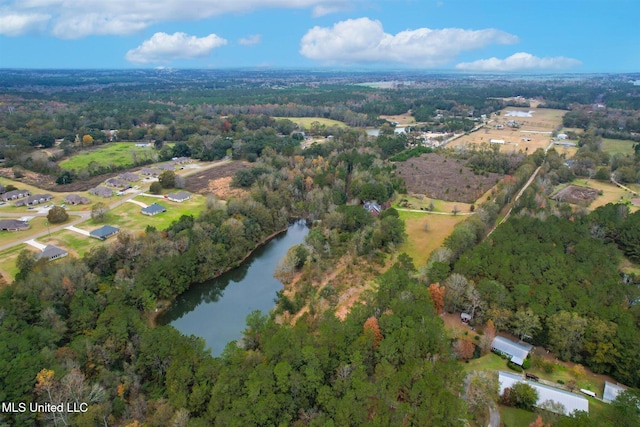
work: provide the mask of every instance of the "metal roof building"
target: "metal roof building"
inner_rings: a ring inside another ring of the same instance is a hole
[[[119,232],[119,229],[115,227],[109,225],[105,225],[101,227],[90,232],[90,236],[101,240],[104,240],[112,235],[113,235]]]
[[[528,355],[532,348],[530,344],[517,343],[506,338],[500,336],[496,336],[492,343],[492,349],[510,356],[510,360],[514,363],[521,366],[525,359]]]
[[[626,387],[622,386],[618,384],[614,384],[607,381],[605,381],[603,397],[603,401],[607,403],[611,403],[619,394],[626,390]]]
[[[556,388],[540,384],[536,382],[526,381],[519,375],[501,371],[499,371],[500,394],[502,394],[506,388],[511,387],[517,383],[522,382],[527,384],[534,388],[538,393],[538,399],[535,406],[540,407],[545,406],[544,403],[548,401],[555,403],[563,404],[564,409],[563,415],[569,415],[576,411],[580,411],[589,412],[589,402],[585,397]],[[548,406],[544,409],[550,409]]]

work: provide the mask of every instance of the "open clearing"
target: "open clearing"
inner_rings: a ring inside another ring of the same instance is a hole
[[[37,249],[25,244],[21,244],[0,252],[0,274],[7,283],[11,283],[15,279],[15,275],[18,273],[18,269],[16,265],[16,261],[18,256],[21,251],[26,249],[38,253]],[[0,284],[2,283],[0,279]]]
[[[231,180],[238,170],[251,167],[250,163],[235,161],[230,163],[226,164],[189,175],[186,179],[186,185],[185,189],[193,193],[206,194],[214,194],[218,197],[227,199],[233,191],[229,186]],[[218,192],[215,188],[215,184],[220,184],[220,189]]]
[[[571,184],[592,188],[602,193],[589,205],[589,209],[592,210],[610,203],[629,202],[629,208],[630,212],[634,212],[638,210],[639,206],[633,206],[630,204],[630,200],[635,197],[633,194],[609,182],[598,181],[593,179],[586,181],[588,180],[582,178],[574,180]]]
[[[516,152],[521,151],[532,154],[538,148],[546,148],[552,138],[550,132],[555,131],[562,123],[562,118],[567,111],[554,109],[507,107],[498,115],[492,115],[492,121],[477,131],[456,139],[450,143],[448,147],[464,147],[476,145],[489,144],[491,140],[501,140],[505,142],[500,148],[500,152]],[[525,113],[532,111],[531,117],[505,116],[512,111]],[[509,120],[514,120],[519,124],[520,128],[513,128],[508,125]]]
[[[630,140],[620,140],[616,139],[602,138],[602,150],[612,155],[618,154],[627,155],[633,155],[634,151],[633,146],[637,142]]]
[[[406,112],[406,113],[398,115],[380,115],[379,117],[388,121],[397,123],[399,127],[406,125],[415,124],[416,122],[415,118],[411,114],[410,112]]]
[[[477,175],[469,168],[464,165],[464,160],[457,159],[438,153],[431,153],[412,158],[404,162],[396,162],[397,175],[403,178],[410,193],[424,195],[430,198],[456,202],[473,203],[497,183],[503,176],[496,173],[488,173],[487,176]]]
[[[444,241],[451,233],[455,225],[464,220],[466,216],[438,215],[430,215],[426,213],[416,212],[399,211],[400,218],[405,222],[406,227],[407,239],[399,248],[399,252],[404,252],[412,258],[413,258],[415,266],[419,268],[425,264],[431,252],[441,246]],[[424,231],[426,222],[428,225],[428,231]]]
[[[592,201],[598,197],[598,190],[592,188],[573,185],[569,185],[561,189],[551,196],[551,198],[557,201],[580,205],[586,207],[590,205]]]
[[[310,117],[274,117],[274,119],[287,119],[297,124],[300,128],[305,129],[310,129],[315,121],[316,122],[327,127],[349,127],[346,123],[336,120],[324,118]]]
[[[99,165],[104,166],[116,165],[117,166],[134,166],[134,157],[140,160],[149,158],[157,157],[155,150],[150,147],[137,147],[134,142],[119,142],[117,143],[109,143],[88,151],[84,151],[74,155],[70,158],[59,163],[60,167],[65,169],[78,171],[87,168],[90,163],[94,162]]]

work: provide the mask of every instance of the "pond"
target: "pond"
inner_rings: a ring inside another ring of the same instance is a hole
[[[246,316],[253,311],[259,310],[266,314],[274,307],[278,291],[283,288],[282,283],[273,277],[276,266],[292,246],[302,243],[309,230],[303,221],[292,224],[285,233],[279,235],[253,252],[241,266],[207,282],[196,284],[176,299],[171,306],[158,320],[158,324],[170,324],[186,335],[195,335],[203,338],[214,356],[219,356],[229,341],[242,339],[242,331],[246,328]]]

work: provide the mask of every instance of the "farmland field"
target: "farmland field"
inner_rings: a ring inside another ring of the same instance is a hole
[[[77,171],[88,168],[92,162],[102,166],[107,166],[112,165],[125,167],[134,165],[134,156],[139,160],[146,159],[157,159],[156,151],[149,147],[136,147],[134,142],[121,142],[117,143],[108,143],[97,148],[81,152],[64,161],[60,162],[59,166],[65,169]]]
[[[473,203],[484,194],[501,179],[502,175],[495,173],[490,173],[486,176],[474,174],[472,170],[464,165],[464,161],[437,153],[431,153],[417,158],[412,158],[404,162],[396,162],[397,170],[397,175],[403,178],[410,193],[421,194],[434,199],[469,203]]]

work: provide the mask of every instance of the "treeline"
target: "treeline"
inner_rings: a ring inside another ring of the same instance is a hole
[[[637,286],[623,281],[617,269],[621,257],[616,247],[608,243],[611,233],[620,232],[621,244],[632,252],[640,247],[636,224],[640,215],[631,215],[625,219],[626,207],[609,205],[581,218],[568,219],[552,216],[543,221],[529,216],[516,217],[496,229],[489,239],[462,255],[453,268],[454,274],[443,281],[446,288],[451,309],[472,309],[478,322],[491,318],[497,330],[506,330],[550,349],[562,359],[585,364],[597,373],[608,374],[626,384],[637,387],[640,383],[638,358],[640,349],[640,311],[637,304],[640,293]]]

